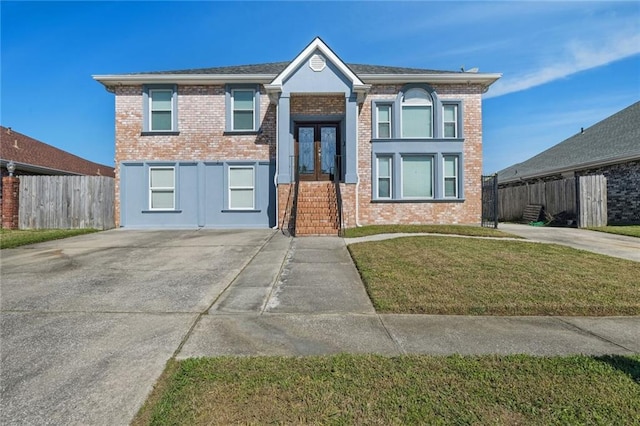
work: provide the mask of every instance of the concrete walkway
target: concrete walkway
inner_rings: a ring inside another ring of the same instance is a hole
[[[310,237],[289,239],[281,235],[275,235],[221,296],[207,313],[201,317],[178,354],[177,358],[226,355],[242,356],[271,355],[304,356],[342,353],[375,353],[388,355],[415,354],[508,354],[525,353],[537,355],[600,354],[623,354],[640,353],[640,317],[509,317],[376,314],[346,248],[345,239],[326,237]]]

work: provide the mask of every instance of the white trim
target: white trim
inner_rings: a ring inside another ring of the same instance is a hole
[[[255,186],[256,179],[254,166],[229,166],[227,174],[228,200],[228,210],[255,210],[255,201],[256,191]],[[232,187],[231,182],[231,171],[240,169],[252,169],[252,178],[253,182],[252,186],[236,186]],[[242,207],[240,208],[232,206],[232,190],[246,190],[251,188],[252,192],[252,207]]]
[[[488,87],[503,76],[501,73],[472,74],[464,73],[448,73],[405,74],[359,74],[361,79],[368,84],[387,83],[452,83],[481,84]]]
[[[176,179],[174,166],[150,166],[148,170],[149,170],[149,197],[148,202],[149,210],[160,211],[171,211],[175,210],[176,193],[175,186]],[[173,186],[169,187],[152,187],[152,170],[172,170]],[[162,191],[167,192],[171,190],[173,195],[172,200],[172,208],[154,208],[152,202],[152,195],[154,191]]]

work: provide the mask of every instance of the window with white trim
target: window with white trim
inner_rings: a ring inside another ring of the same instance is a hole
[[[445,138],[458,138],[458,104],[443,104],[443,134]]]
[[[433,198],[433,155],[406,155],[402,157],[402,171],[401,176],[402,182],[401,186],[402,190],[401,198],[414,198],[416,199]]]
[[[149,206],[150,210],[175,210],[175,167],[151,167],[149,170]]]
[[[172,131],[174,119],[173,118],[173,90],[169,89],[149,89],[149,111],[150,115],[149,120],[149,131]]]
[[[232,106],[231,127],[233,131],[251,131],[255,130],[255,90],[249,89],[233,89],[231,92],[231,102]]]
[[[443,158],[444,198],[458,198],[458,156],[452,155],[444,155]]]
[[[255,205],[255,171],[253,166],[230,166],[228,172],[229,209],[246,210],[253,210]]]
[[[377,118],[376,116],[377,128],[377,138],[382,139],[386,139],[391,138],[392,132],[392,104],[381,104],[376,106],[376,110]]]
[[[430,95],[426,90],[418,88],[412,88],[407,91],[402,98],[401,107],[401,138],[431,138],[433,134],[433,116],[432,107],[433,103]]]
[[[377,199],[392,199],[392,156],[378,156],[377,159]]]

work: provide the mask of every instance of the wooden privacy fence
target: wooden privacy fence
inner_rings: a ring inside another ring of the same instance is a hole
[[[558,216],[561,212],[563,217],[574,218],[580,227],[603,226],[607,224],[606,201],[607,195],[606,178],[602,175],[563,179],[559,180],[524,184],[519,186],[498,188],[498,208],[500,221],[515,221],[522,220],[524,211],[527,205],[542,205],[546,213],[552,216]]]
[[[499,216],[501,221],[510,221],[519,220],[523,217],[523,213],[526,206],[531,204],[544,206],[546,212],[553,215],[564,212],[569,216],[576,216],[576,187],[575,178],[566,179],[546,182],[541,182],[512,187],[499,188],[498,193]]]
[[[71,229],[84,228],[109,229],[115,227],[114,212],[115,182],[113,178],[101,176],[20,176],[19,203],[19,229]]]

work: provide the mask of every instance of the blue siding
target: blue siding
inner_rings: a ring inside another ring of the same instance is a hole
[[[139,162],[125,162],[120,165],[120,223],[121,227],[140,228],[191,228],[200,227],[223,228],[264,228],[276,226],[275,210],[276,202],[275,186],[273,182],[275,171],[275,163],[266,161],[223,161],[219,162],[141,161]],[[245,165],[255,167],[255,209],[250,211],[228,210],[228,166]],[[175,211],[149,211],[149,168],[154,166],[175,166],[175,192],[176,196]]]

